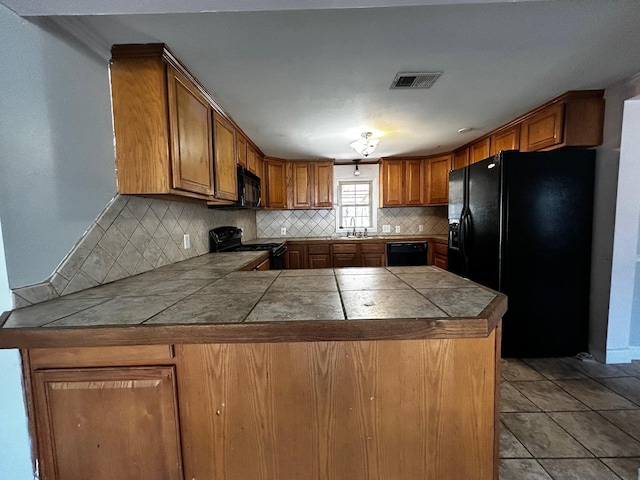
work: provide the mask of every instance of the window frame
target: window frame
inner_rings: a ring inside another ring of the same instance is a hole
[[[337,180],[336,188],[337,198],[336,233],[353,231],[353,226],[348,224],[345,225],[343,219],[343,209],[346,207],[362,207],[367,206],[369,211],[368,215],[369,225],[356,227],[356,232],[362,232],[366,229],[368,231],[375,232],[377,228],[376,208],[374,204],[375,197],[374,184],[374,179],[362,178],[364,179],[353,179],[341,178]],[[366,204],[359,204],[355,203],[343,204],[342,186],[346,184],[348,185],[363,184],[369,185],[369,202]]]

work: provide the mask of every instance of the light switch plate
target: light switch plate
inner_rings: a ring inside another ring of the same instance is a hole
[[[383,225],[383,233],[390,233],[391,231],[391,226],[389,225]]]
[[[190,235],[188,234],[184,234],[183,239],[183,248],[185,249],[189,249],[190,247]]]

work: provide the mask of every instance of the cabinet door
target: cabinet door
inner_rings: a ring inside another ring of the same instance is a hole
[[[469,148],[465,148],[459,151],[453,153],[452,168],[453,170],[465,167],[469,165]]]
[[[434,257],[434,265],[445,270],[448,270],[448,257],[443,255],[435,254]]]
[[[333,268],[356,267],[362,266],[361,263],[361,256],[356,254],[342,253],[335,254],[334,252],[333,257]]]
[[[172,188],[210,195],[214,195],[213,178],[213,155],[211,142],[212,132],[211,107],[205,99],[185,77],[172,68],[168,67],[168,85],[171,149],[172,181]]]
[[[261,176],[257,169],[257,152],[251,144],[247,144],[247,169],[251,172],[259,176]]]
[[[476,142],[470,146],[470,164],[478,162],[490,156],[490,138],[486,138],[477,142]]]
[[[425,189],[425,167],[423,159],[415,159],[413,160],[405,160],[404,165],[405,182],[404,187],[404,192],[405,196],[404,201],[405,205],[417,206],[424,205],[425,199],[424,193]]]
[[[183,480],[182,472],[174,367],[151,367],[105,368],[36,371],[32,376],[35,393],[34,397],[42,475],[45,480],[159,480]]]
[[[494,155],[504,150],[518,150],[520,147],[520,124],[510,128],[496,133],[491,137],[491,155]]]
[[[245,138],[241,135],[237,133],[237,164],[245,168],[248,168],[248,162],[247,158],[248,154],[247,149],[247,142]]]
[[[382,161],[382,174],[383,206],[402,206],[404,199],[403,191],[404,173],[404,162],[401,160],[388,160],[386,159]]]
[[[327,254],[316,254],[308,256],[309,263],[308,264],[308,268],[312,269],[325,268],[332,268],[331,260],[331,256]]]
[[[264,166],[266,180],[263,185],[265,192],[266,208],[283,209],[287,208],[286,170],[286,162],[279,160],[269,159],[265,159]]]
[[[232,200],[237,200],[238,196],[238,192],[236,162],[236,140],[234,127],[223,118],[216,113],[214,116],[214,127],[215,141],[214,145],[215,155],[215,195],[217,199]]]
[[[261,207],[265,207],[266,203],[266,187],[264,163],[264,159],[260,155],[256,154],[256,174],[261,180],[261,204],[260,202]]]
[[[312,205],[312,200],[311,196],[313,185],[312,187],[313,180],[312,169],[309,162],[304,162],[294,161],[289,163],[288,167],[292,179],[291,183],[292,187],[291,208],[304,208],[309,209]]]
[[[334,188],[333,181],[333,162],[313,162],[314,183],[314,195],[313,193],[314,206],[320,208],[332,208],[333,204],[333,192]]]
[[[562,135],[563,131],[563,104],[557,104],[549,107],[527,119],[522,122],[521,127],[522,142],[521,151],[534,151],[546,148],[558,144],[562,143],[563,139]]]
[[[378,253],[372,253],[364,254],[363,252],[362,256],[361,263],[363,267],[386,267],[386,255]]]
[[[286,269],[305,269],[305,262],[304,245],[288,245],[287,249],[286,258]]]
[[[443,205],[448,203],[448,185],[451,155],[442,156],[431,158],[426,161],[427,175],[427,184],[426,193],[427,199],[426,203],[429,205]]]

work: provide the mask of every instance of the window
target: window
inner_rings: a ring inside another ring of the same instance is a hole
[[[338,196],[339,208],[338,212],[339,220],[338,224],[340,228],[351,229],[355,227],[361,230],[365,228],[370,229],[375,227],[374,223],[373,212],[372,196],[373,187],[371,181],[338,181]]]

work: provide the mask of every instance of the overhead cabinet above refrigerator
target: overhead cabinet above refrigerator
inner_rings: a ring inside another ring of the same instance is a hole
[[[505,151],[479,162],[450,173],[449,190],[449,236],[448,255],[450,271],[508,295],[508,311],[503,323],[502,357],[570,356],[587,350],[595,150],[563,149],[551,152],[531,152]]]

